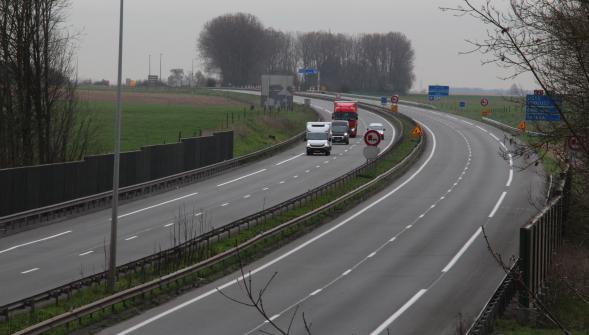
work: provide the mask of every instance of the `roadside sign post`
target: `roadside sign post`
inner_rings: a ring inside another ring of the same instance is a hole
[[[363,154],[365,158],[367,161],[371,161],[375,160],[380,152],[380,148],[376,146],[365,146],[363,150]]]
[[[382,105],[385,106],[387,105],[387,98],[385,97],[381,97],[381,98],[380,100]]]
[[[380,144],[381,140],[380,134],[375,130],[369,130],[365,133],[364,137],[364,141],[367,146],[377,146]]]
[[[412,130],[411,135],[413,139],[417,139],[423,135],[423,131],[420,125],[418,123],[415,128]]]
[[[449,86],[430,85],[428,88],[428,99],[431,101],[435,100],[439,100],[443,96],[449,96]]]
[[[552,97],[544,95],[526,95],[526,108],[525,121],[540,121],[557,122],[561,120],[561,117],[557,106],[561,106],[562,100],[560,97]]]
[[[481,111],[482,118],[483,117],[488,117],[490,113],[490,109],[488,108],[489,102],[490,101],[486,98],[481,98],[480,103],[480,104],[483,108]]]
[[[464,109],[466,108],[466,101],[459,101],[459,108],[463,110]]]
[[[364,141],[366,145],[363,151],[364,156],[369,162],[377,158],[379,151],[378,145],[380,144],[381,140],[380,134],[375,130],[368,130],[364,135]]]
[[[391,103],[394,104],[398,104],[399,102],[399,97],[398,95],[395,95],[391,96]]]

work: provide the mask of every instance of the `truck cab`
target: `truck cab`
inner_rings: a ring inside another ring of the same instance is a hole
[[[353,138],[357,136],[358,126],[358,102],[354,101],[334,101],[334,111],[332,115],[332,120],[344,120],[348,122],[349,133],[349,137]]]
[[[323,153],[327,156],[329,156],[331,152],[331,143],[332,139],[331,128],[331,122],[307,122],[307,129],[305,137],[306,141],[306,151],[307,155],[311,155],[315,153]]]

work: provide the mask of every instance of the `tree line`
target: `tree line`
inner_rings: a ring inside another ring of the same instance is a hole
[[[63,26],[65,10],[70,3],[66,0],[37,0],[33,1],[11,0],[0,0],[0,168],[47,163],[78,159],[82,157],[88,145],[90,125],[87,119],[80,119],[77,111],[76,86],[72,61],[72,39]]]
[[[351,35],[322,32],[290,33],[264,27],[258,18],[250,14],[238,13],[219,16],[206,23],[198,39],[197,46],[208,72],[218,73],[224,85],[240,86],[258,84],[262,74],[296,74],[299,68],[311,68],[320,70],[320,81],[328,90],[341,91],[390,91],[398,93],[406,93],[412,86],[415,78],[413,73],[415,55],[411,42],[404,34],[397,32]],[[317,75],[305,76],[303,88],[317,85]]]

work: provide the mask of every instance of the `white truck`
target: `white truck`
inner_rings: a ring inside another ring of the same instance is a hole
[[[306,151],[307,155],[311,155],[318,152],[323,153],[327,156],[329,156],[331,152],[331,122],[307,122],[307,129],[305,138],[306,140]]]

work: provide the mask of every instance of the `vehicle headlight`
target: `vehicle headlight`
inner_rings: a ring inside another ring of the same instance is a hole
[[[356,129],[355,128],[351,128],[351,131],[355,131]]]
[[[344,136],[348,136],[349,135],[346,131],[346,133],[344,133]]]

